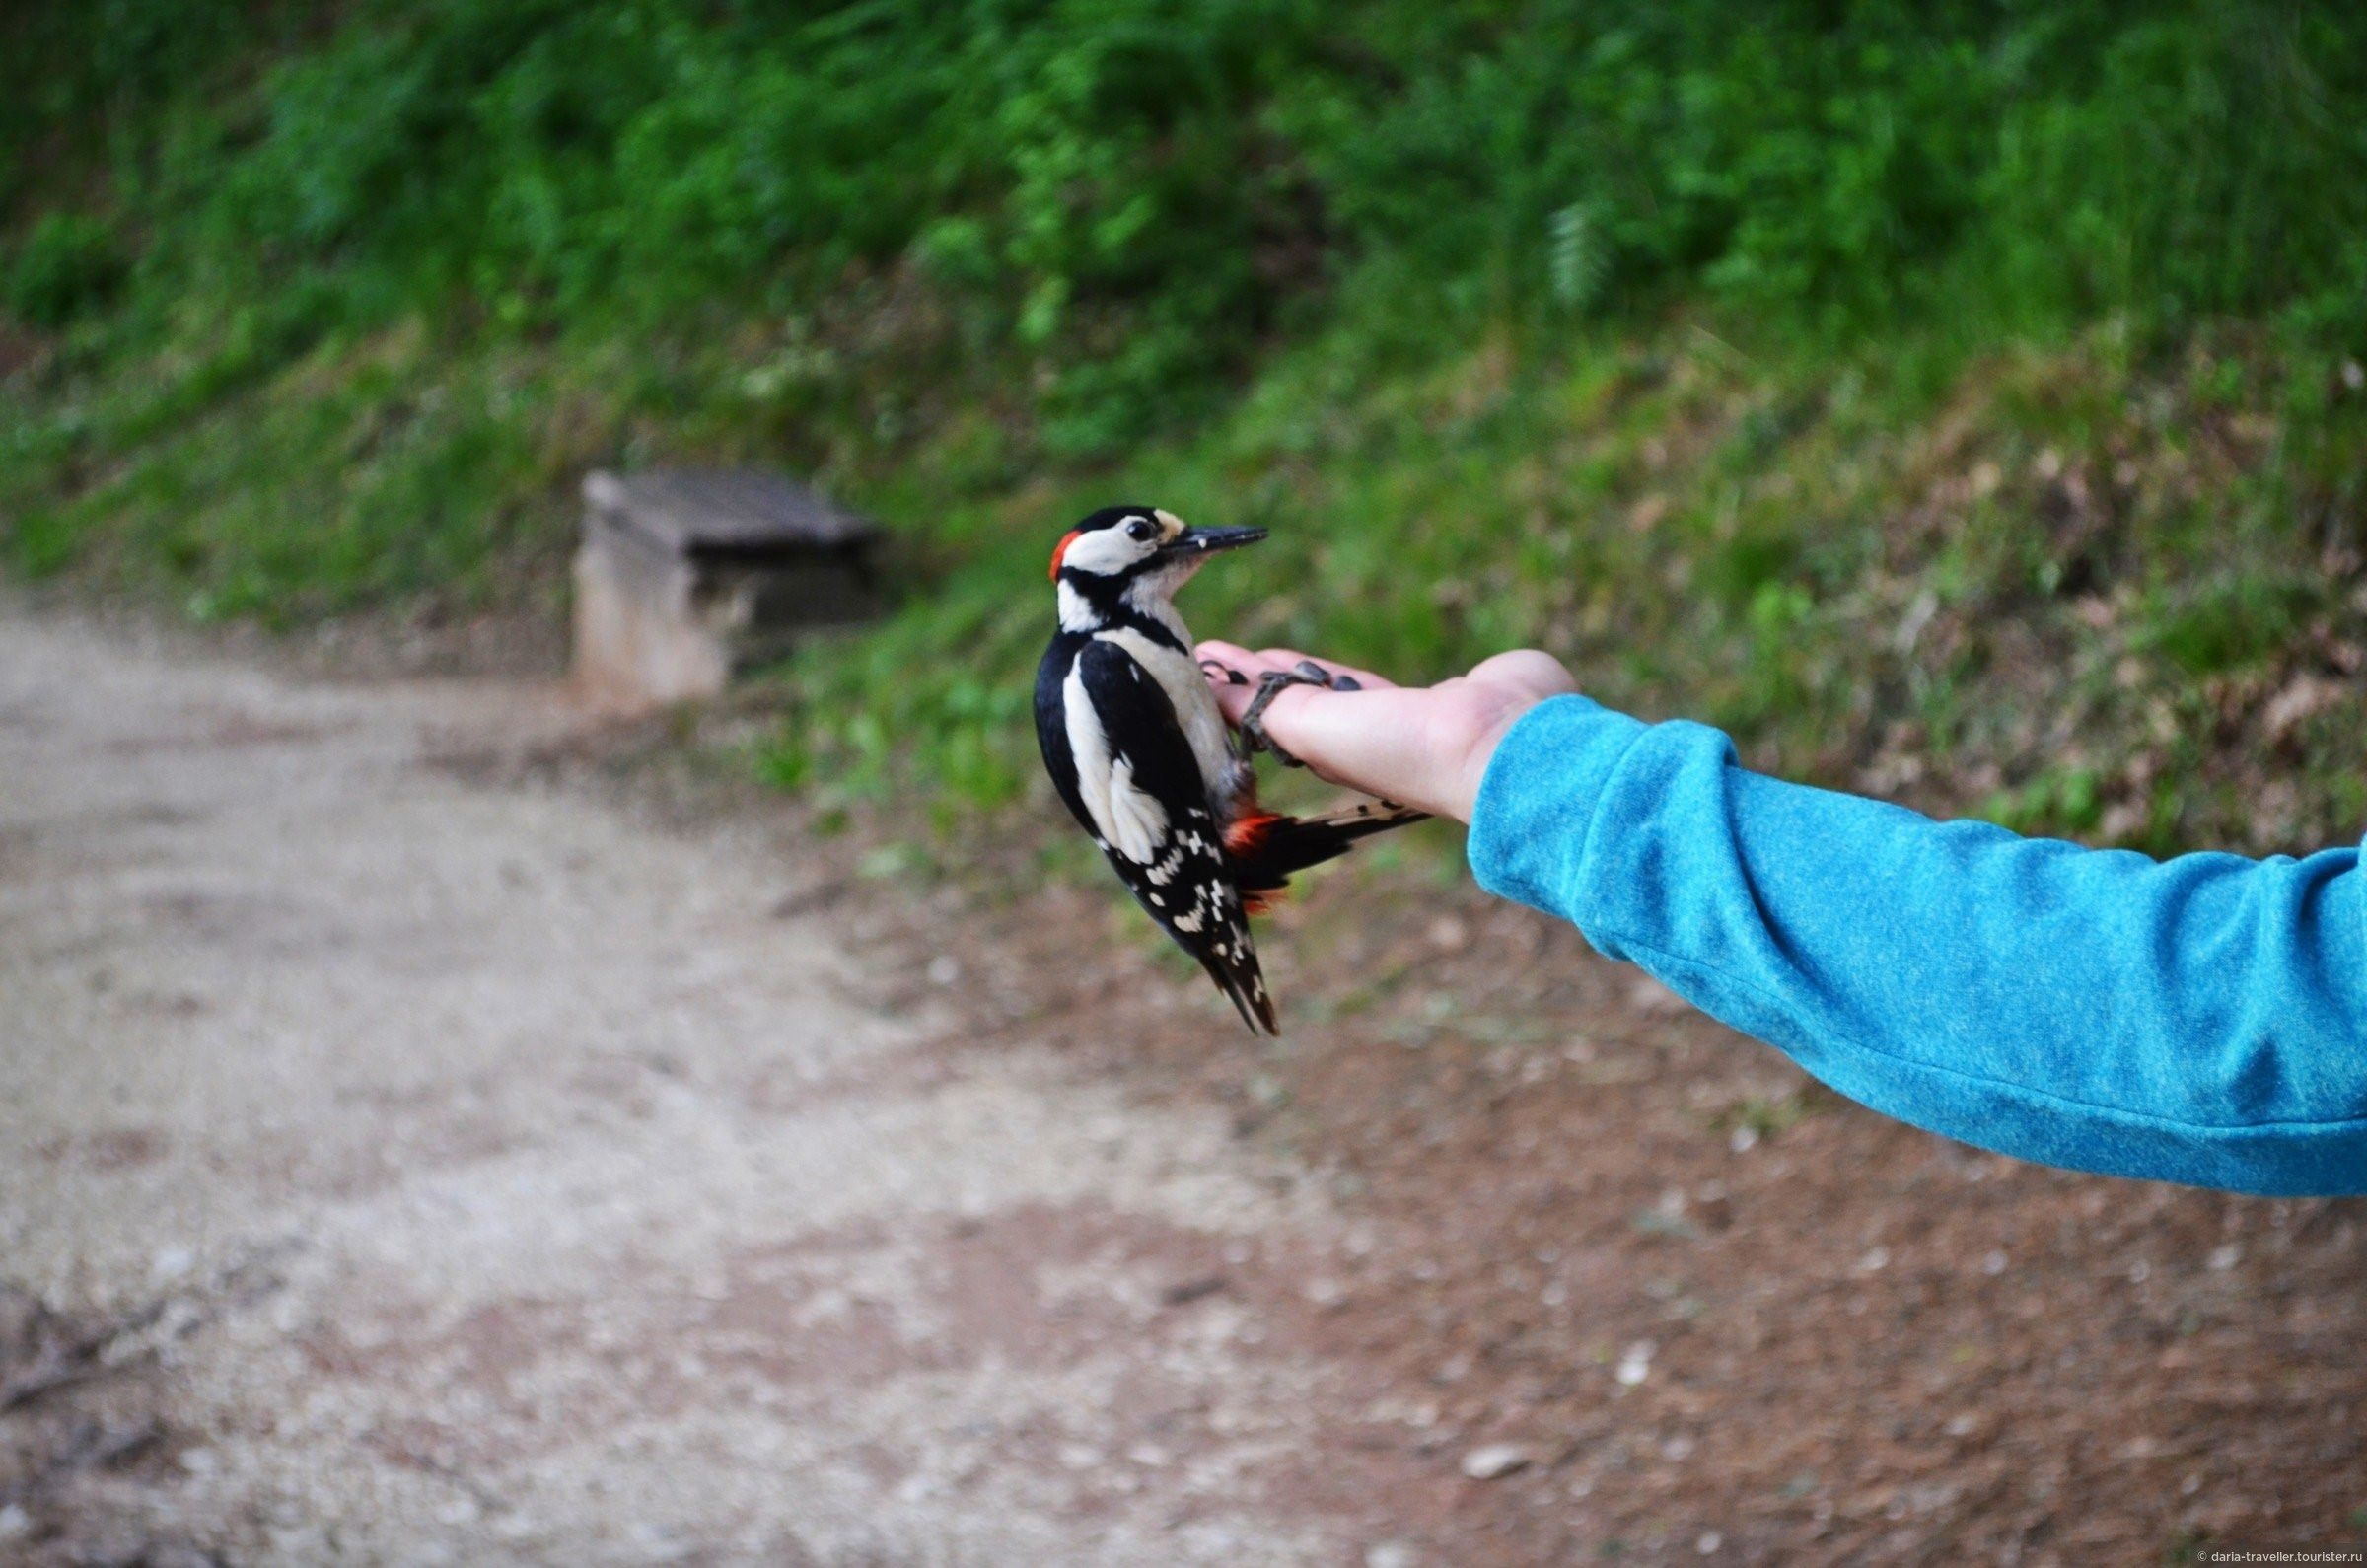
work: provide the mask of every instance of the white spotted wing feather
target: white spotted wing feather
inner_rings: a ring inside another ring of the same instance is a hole
[[[1225,850],[1211,791],[1224,781],[1205,770],[1226,765],[1218,720],[1216,757],[1203,757],[1207,738],[1189,734],[1171,689],[1213,707],[1195,668],[1182,654],[1131,635],[1121,640],[1106,636],[1055,641],[1039,683],[1040,698],[1056,698],[1056,714],[1040,700],[1039,736],[1067,805],[1148,914],[1206,968],[1255,1031],[1273,1033],[1276,1024]],[[1144,663],[1149,655],[1168,656],[1190,675],[1188,686]]]

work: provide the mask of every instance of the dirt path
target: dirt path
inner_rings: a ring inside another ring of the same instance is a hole
[[[1290,1165],[1245,1152],[1214,1111],[1149,1109],[1023,1048],[964,1059],[924,1008],[890,1017],[854,999],[849,959],[825,917],[778,913],[802,870],[745,828],[678,836],[575,792],[466,785],[436,757],[549,730],[564,714],[531,690],[310,686],[21,614],[0,620],[0,1407],[11,1403],[0,1490],[0,1558],[174,1562],[1328,1562],[1400,1557],[1342,1509],[1264,1485],[1276,1458],[1304,1450],[1341,1365],[1292,1347],[1293,1283],[1358,1241]]]
[[[2178,1561],[2205,1547],[2367,1545],[2367,1202],[2257,1200],[2044,1172],[1863,1113],[1539,917],[1416,876],[1334,875],[1275,917],[1267,950],[1287,1034],[1255,1042],[1106,894],[1038,874],[1022,846],[964,885],[847,884],[762,812],[661,812],[662,790],[590,788],[598,769],[537,764],[572,722],[546,692],[488,685],[323,687],[0,610],[0,1562],[196,1568],[208,1563],[1429,1564]]]

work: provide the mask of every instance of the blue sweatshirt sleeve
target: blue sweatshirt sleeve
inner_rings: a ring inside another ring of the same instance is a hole
[[[1893,1116],[1984,1148],[2057,1166],[2265,1194],[2367,1192],[2367,984],[2362,984],[2364,880],[2355,847],[2259,861],[2214,852],[2169,859],[2021,837],[1989,823],[1935,821],[1899,807],[1774,780],[1740,768],[1726,736],[1688,721],[1647,725],[1575,695],[1541,703],[1503,738],[1481,784],[1468,848],[1474,874],[1487,890],[1573,922],[1597,951],[1638,964],[1714,1017],[1775,1045],[1835,1090]]]

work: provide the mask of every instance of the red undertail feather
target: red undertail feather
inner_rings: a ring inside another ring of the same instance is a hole
[[[1238,858],[1254,858],[1266,838],[1273,824],[1288,821],[1282,815],[1254,809],[1230,821],[1223,831],[1227,852]]]
[[[1223,831],[1226,852],[1238,869],[1258,866],[1263,859],[1267,842],[1276,824],[1287,824],[1291,820],[1281,815],[1253,808],[1230,822]],[[1287,894],[1287,888],[1277,881],[1272,887],[1255,886],[1246,882],[1241,885],[1243,907],[1248,915],[1256,916],[1265,914]]]
[[[1246,913],[1263,914],[1285,895],[1288,876],[1345,853],[1357,840],[1389,828],[1423,820],[1427,814],[1388,802],[1367,802],[1307,818],[1295,818],[1253,809],[1236,818],[1224,830],[1225,845]]]

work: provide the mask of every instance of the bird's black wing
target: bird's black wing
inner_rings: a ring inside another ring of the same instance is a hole
[[[1074,819],[1090,833],[1096,831],[1076,788],[1071,753],[1065,726],[1064,683],[1087,638],[1065,632],[1053,638],[1040,663],[1034,699],[1035,715],[1040,753],[1055,790]]]
[[[1039,737],[1065,803],[1153,920],[1203,965],[1255,1033],[1275,1033],[1276,1022],[1224,847],[1223,826],[1212,815],[1194,756],[1172,705],[1156,678],[1118,645],[1089,638],[1069,661],[1048,656],[1039,683]]]

